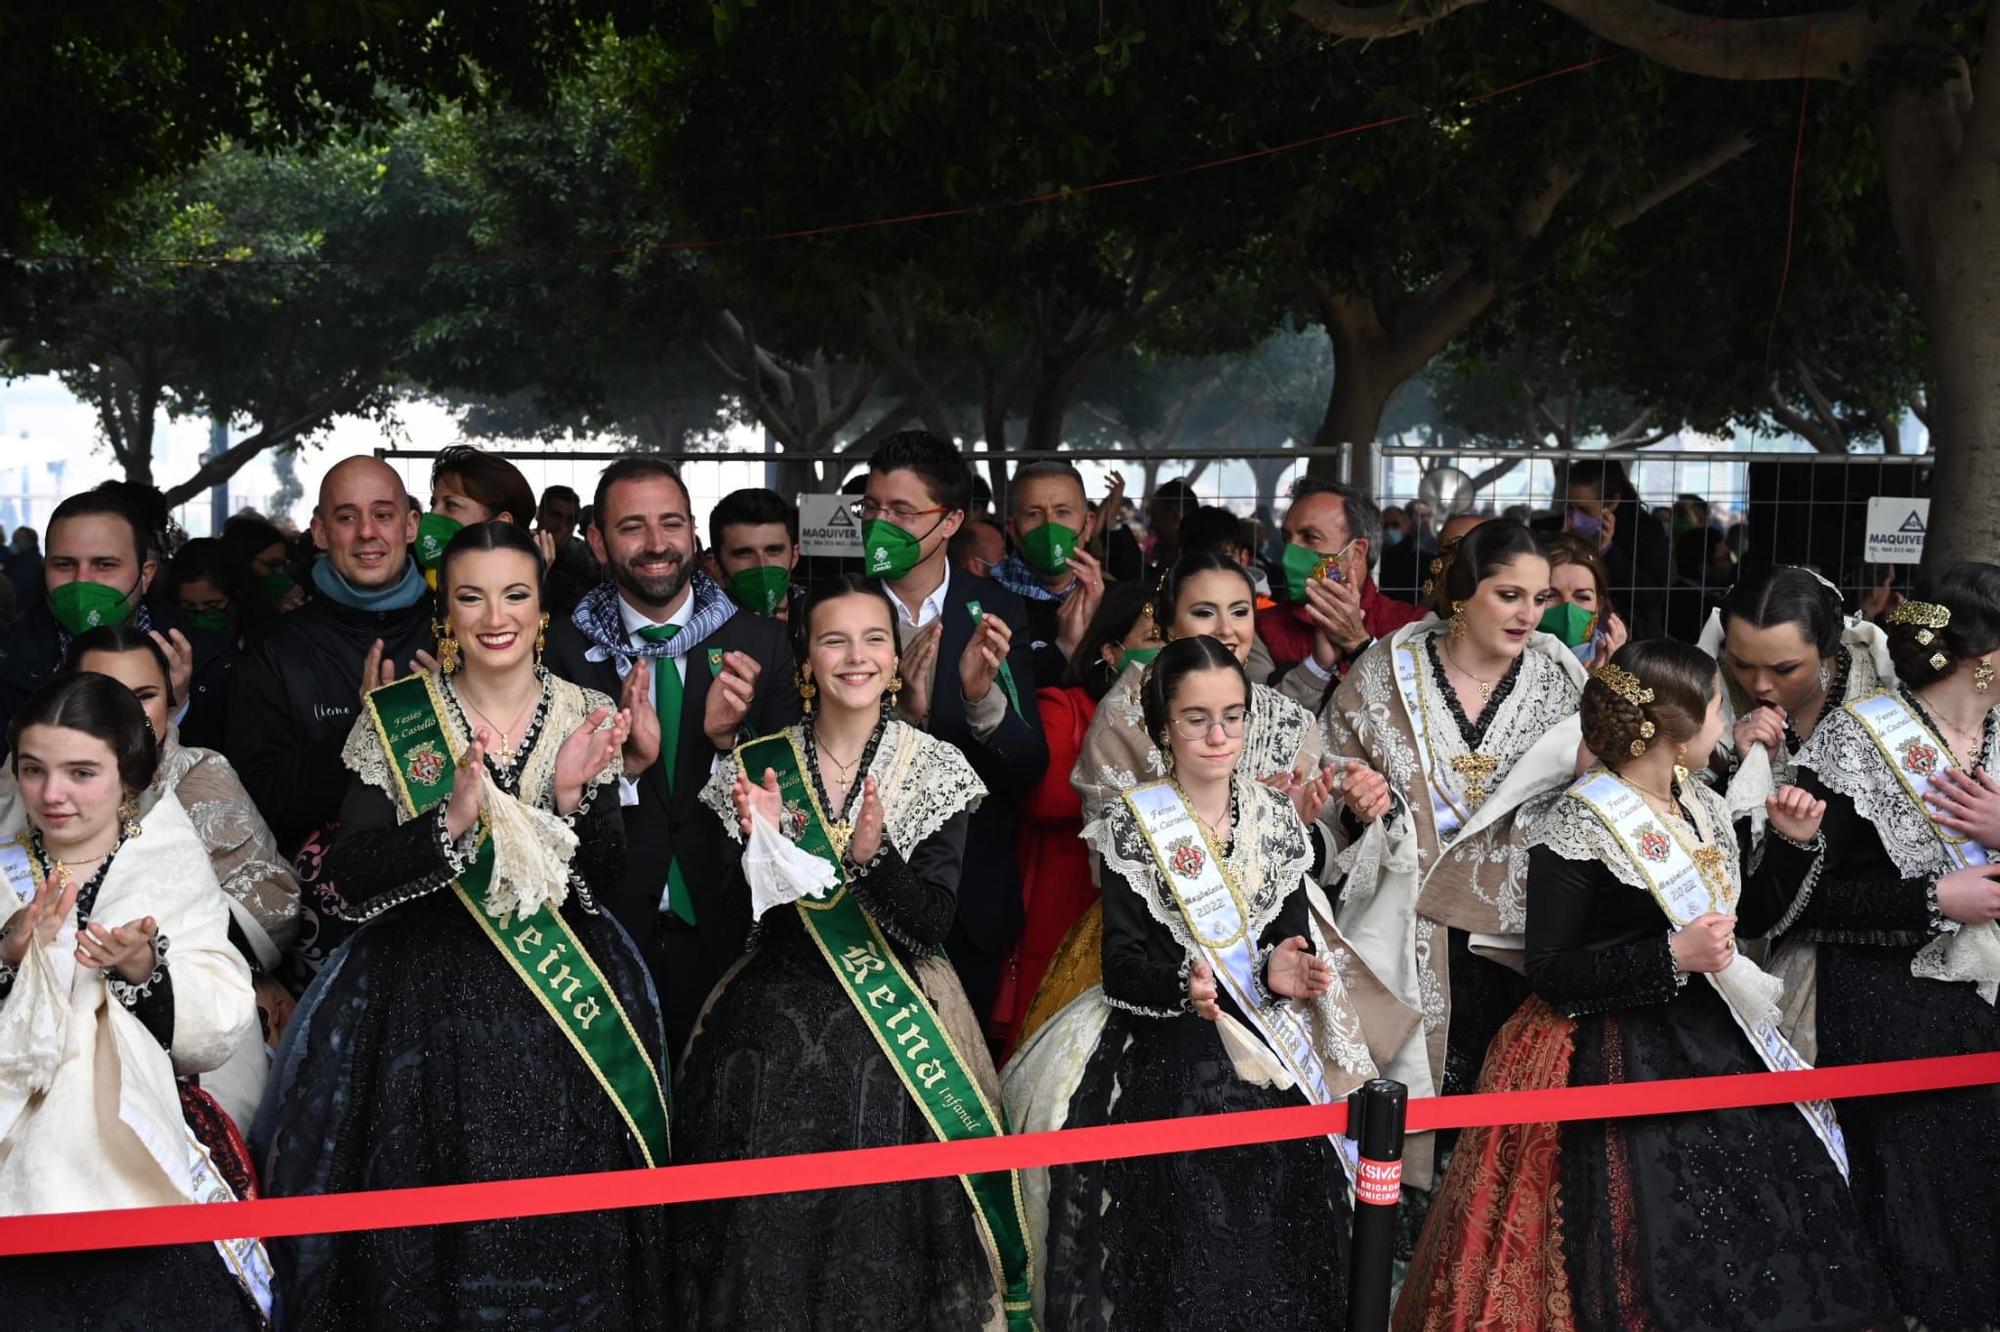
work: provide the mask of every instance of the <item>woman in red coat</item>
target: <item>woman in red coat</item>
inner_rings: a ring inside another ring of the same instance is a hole
[[[1081,840],[1082,816],[1080,796],[1069,779],[1099,701],[1127,665],[1142,664],[1157,652],[1145,584],[1132,581],[1108,584],[1098,610],[1071,656],[1064,686],[1037,690],[1037,700],[1050,758],[1045,774],[1020,807],[1017,851],[1026,921],[995,1001],[991,1026],[1010,1049],[1043,975],[1066,935],[1099,894],[1092,881],[1089,850]]]

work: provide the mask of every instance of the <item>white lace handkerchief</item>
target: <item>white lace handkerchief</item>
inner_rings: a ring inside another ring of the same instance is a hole
[[[753,921],[775,907],[789,905],[803,898],[823,899],[840,881],[834,865],[785,838],[767,819],[753,812],[742,864],[750,887]]]

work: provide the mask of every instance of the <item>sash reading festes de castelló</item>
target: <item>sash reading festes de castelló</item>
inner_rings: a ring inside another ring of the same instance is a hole
[[[1490,792],[1490,785],[1498,765],[1488,753],[1468,753],[1459,756],[1447,766],[1466,782],[1466,798],[1470,808],[1461,807],[1448,789],[1431,732],[1427,706],[1421,635],[1395,649],[1392,658],[1395,678],[1411,727],[1424,756],[1427,787],[1431,797],[1434,826],[1440,846],[1449,844]]]
[[[1296,1081],[1302,1093],[1316,1106],[1331,1102],[1324,1066],[1303,1016],[1286,1005],[1266,1008],[1258,996],[1259,947],[1250,930],[1244,901],[1207,832],[1174,784],[1165,781],[1141,785],[1122,796],[1148,842],[1163,882],[1173,894],[1191,934],[1221,984],[1227,988],[1239,1012]],[[1352,1179],[1355,1142],[1341,1134],[1329,1135]]]
[[[482,833],[474,861],[451,885],[460,902],[566,1037],[624,1118],[648,1165],[665,1165],[669,1151],[669,1118],[666,1097],[653,1063],[614,992],[583,945],[547,903],[532,913],[497,919],[487,914],[483,902],[493,868],[494,849],[491,837]],[[386,753],[405,809],[414,818],[450,796],[456,766],[442,718],[445,709],[432,674],[422,672],[368,693],[368,711]]]
[[[825,901],[799,900],[796,905],[808,933],[939,1140],[954,1141],[997,1136],[1004,1132],[1001,1117],[965,1066],[930,1003],[871,918],[849,892],[843,861],[846,829],[835,830],[806,775],[803,756],[791,732],[780,732],[744,744],[734,754],[739,768],[754,782],[768,769],[776,774],[784,806],[781,832],[802,849],[832,864],[841,885]],[[1025,1332],[1033,1328],[1030,1276],[1032,1263],[1018,1172],[1006,1171],[960,1176],[989,1254],[1003,1277],[1006,1326]]]
[[[1729,880],[1729,868],[1715,863],[1716,856],[1708,854],[1712,867],[1706,874],[1696,855],[1718,852],[1720,847],[1691,848],[1670,822],[1659,818],[1633,789],[1609,772],[1600,772],[1571,788],[1570,795],[1590,809],[1621,845],[1646,882],[1650,893],[1677,930],[1705,913],[1733,911],[1739,894]],[[1740,1012],[1714,974],[1706,975],[1766,1066],[1773,1071],[1799,1070],[1810,1067],[1769,1019],[1753,1019]],[[1843,1135],[1830,1105],[1824,1101],[1794,1102],[1845,1178],[1849,1169]]]
[[[1951,749],[1932,732],[1928,725],[1892,693],[1882,692],[1850,704],[1846,707],[1881,751],[1915,809],[1921,813],[1932,828],[1954,869],[1976,867],[1988,863],[1987,851],[1979,843],[1952,832],[1940,825],[1926,798],[1938,776],[1954,767]]]

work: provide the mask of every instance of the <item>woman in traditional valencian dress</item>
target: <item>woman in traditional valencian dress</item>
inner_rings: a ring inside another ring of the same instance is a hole
[[[328,861],[361,928],[330,959],[290,1024],[256,1134],[267,1194],[287,1196],[581,1173],[665,1164],[668,1145],[661,1019],[638,952],[597,899],[617,878],[624,848],[614,774],[628,719],[604,698],[554,677],[539,666],[541,560],[527,534],[509,522],[470,525],[451,540],[440,565],[440,668],[369,692],[343,756],[353,776]],[[624,1209],[277,1241],[283,1327],[659,1327],[666,1321],[667,1233],[658,1209]]]
[[[1255,589],[1242,565],[1217,552],[1197,552],[1181,557],[1167,573],[1149,609],[1163,643],[1202,634],[1216,639],[1247,665],[1255,645]],[[1136,784],[1165,777],[1164,758],[1155,737],[1146,730],[1139,694],[1140,668],[1152,652],[1144,650],[1127,665],[1099,704],[1071,776],[1087,823]],[[1323,747],[1321,731],[1310,711],[1270,686],[1252,682],[1241,764],[1250,776],[1308,781],[1317,776]],[[1098,980],[1102,908],[1094,903],[1056,953],[1016,1040],[1021,1041]]]
[[[2000,793],[1988,775],[2000,761],[2000,693],[1993,688],[2000,648],[2000,566],[1962,562],[1939,575],[1928,602],[1905,601],[1891,616],[1887,631],[1899,685],[1828,713],[1798,755],[1802,786],[1827,802],[1825,867],[1791,910],[1780,947],[1806,940],[1817,945],[1817,1062],[1830,1065],[2000,1051],[2000,942],[1994,921],[2000,914]],[[1901,1312],[1932,1328],[2000,1325],[2000,1086],[1845,1101],[1839,1109],[1852,1157],[1854,1197],[1885,1261]]]
[[[1663,1116],[1470,1129],[1460,1138],[1400,1295],[1397,1329],[1675,1330],[1831,1330],[1885,1325],[1890,1297],[1846,1189],[1839,1127],[1825,1102]],[[1583,743],[1603,758],[1548,809],[1530,850],[1526,963],[1534,994],[1492,1042],[1479,1090],[1500,1093],[1804,1067],[1775,1030],[1777,983],[1735,950],[1735,933],[1760,934],[1778,919],[1793,888],[1817,870],[1820,801],[1793,787],[1766,798],[1772,833],[1756,873],[1747,874],[1724,799],[1685,776],[1685,764],[1702,764],[1724,726],[1715,663],[1693,646],[1658,639],[1626,645],[1582,691]]]
[[[249,972],[228,938],[229,914],[203,846],[178,800],[162,799],[140,816],[138,800],[154,781],[159,750],[137,698],[118,681],[96,674],[66,674],[45,684],[14,717],[9,743],[20,792],[0,826],[0,1215],[233,1201],[235,1194],[184,1120],[174,1075],[204,1072],[221,1064],[256,1021]],[[93,1328],[214,1329],[261,1327],[270,1307],[271,1272],[262,1248],[249,1240],[0,1259],[0,1309],[9,1330]]]
[[[1472,529],[1442,558],[1437,593],[1450,614],[1406,627],[1368,649],[1350,670],[1324,714],[1332,750],[1386,775],[1399,807],[1345,852],[1340,869],[1348,876],[1337,918],[1342,933],[1404,1004],[1421,1017],[1385,1063],[1385,1075],[1407,1083],[1413,1096],[1470,1091],[1491,1036],[1527,995],[1517,967],[1526,918],[1524,805],[1559,791],[1575,774],[1577,739],[1574,717],[1584,671],[1567,645],[1537,628],[1551,599],[1551,569],[1536,536],[1518,523],[1491,520]],[[1432,1182],[1428,1143],[1417,1139],[1406,1157],[1404,1183],[1422,1190]]]
[[[300,888],[263,817],[226,758],[216,750],[184,745],[171,718],[175,706],[165,654],[151,637],[123,624],[96,627],[75,638],[65,658],[65,668],[94,671],[121,681],[134,692],[162,745],[155,790],[178,798],[207,850],[230,913],[230,937],[251,969],[265,1022],[247,1030],[239,1047],[222,1067],[201,1075],[198,1088],[183,1091],[190,1114],[205,1119],[197,1126],[213,1149],[221,1142],[236,1180],[249,1181],[247,1149],[239,1137],[250,1128],[266,1086],[269,1060],[264,1025],[273,1026],[273,1043],[294,1006],[289,991],[271,976],[300,929]],[[213,1122],[215,1107],[227,1114],[229,1127]]]
[[[1307,889],[1332,843],[1302,819],[1326,803],[1331,774],[1285,791],[1259,781],[1241,764],[1251,692],[1238,657],[1211,637],[1176,638],[1144,672],[1141,698],[1147,730],[1166,757],[1166,777],[1130,788],[1086,826],[1084,837],[1103,858],[1103,988],[1089,990],[1042,1030],[1008,1067],[1008,1111],[1034,1129],[1098,1125],[1335,1101],[1374,1073],[1361,1022],[1344,989],[1353,956],[1340,947],[1320,953],[1309,939]],[[1349,1209],[1339,1146],[1321,1137],[1226,1150],[1061,1166],[1030,1182],[1031,1206],[1046,1213],[1045,1325],[1053,1332],[1075,1329],[1248,1326],[1279,1310],[1281,1326],[1342,1327]],[[1388,806],[1387,784],[1374,780],[1355,800],[1371,815]]]
[[[1760,811],[1769,791],[1794,782],[1794,758],[1822,719],[1846,704],[1894,685],[1894,671],[1883,630],[1869,622],[1845,618],[1839,591],[1814,572],[1798,567],[1776,565],[1737,581],[1703,633],[1701,646],[1724,665],[1726,730],[1716,750],[1714,771],[1735,787],[1739,813]],[[1761,745],[1768,760],[1769,774],[1742,771],[1745,760]]]
[[[878,584],[849,575],[816,585],[791,618],[807,715],[800,725],[741,746],[734,769],[717,773],[701,798],[745,845],[741,866],[757,924],[747,956],[716,988],[686,1053],[677,1093],[676,1160],[697,1162],[991,1136],[1001,1131],[996,1075],[962,987],[940,949],[953,919],[968,815],[986,791],[960,751],[893,718],[889,701],[899,685],[895,610]],[[1016,1176],[1002,1173],[684,1205],[675,1215],[675,1313],[681,1328],[1025,1328],[1030,1315],[1028,1255]]]

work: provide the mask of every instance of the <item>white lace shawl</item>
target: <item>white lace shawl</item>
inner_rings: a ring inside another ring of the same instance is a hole
[[[563,743],[596,709],[616,707],[607,696],[550,674],[544,677],[549,701],[532,751],[521,768],[517,796],[522,802],[543,810],[553,811],[556,760]],[[342,763],[366,783],[386,793],[395,807],[399,825],[411,817],[404,808],[390,757],[384,750],[366,708],[357,718],[342,751]],[[471,743],[458,710],[448,707],[440,710],[440,722],[454,760]],[[621,768],[616,758],[588,784],[592,789],[614,782]],[[434,681],[440,694],[450,698],[453,692],[448,678],[438,674]]]
[[[1528,799],[1470,835],[1445,844],[1436,836],[1429,781],[1442,780],[1459,807],[1475,818],[1481,810],[1465,797],[1465,779],[1450,766],[1452,758],[1471,752],[1440,692],[1447,686],[1433,675],[1423,640],[1445,629],[1434,619],[1407,628],[1369,648],[1353,666],[1324,713],[1328,751],[1364,762],[1385,776],[1404,806],[1389,818],[1414,836],[1418,876],[1427,914],[1473,932],[1516,934],[1525,928],[1526,838],[1547,798]],[[1489,725],[1477,749],[1497,762],[1486,784],[1489,802],[1535,744],[1577,715],[1583,673],[1570,652],[1551,636],[1536,635],[1523,655],[1519,675]],[[1409,717],[1395,675],[1393,653],[1407,646],[1419,654],[1418,668],[1426,673],[1422,718]],[[1417,726],[1429,727],[1434,773],[1426,772]],[[1340,868],[1365,873],[1369,867],[1348,856]]]
[[[1166,776],[1164,761],[1153,737],[1147,734],[1139,692],[1143,670],[1134,666],[1123,672],[1098,705],[1070,777],[1087,818],[1116,803],[1122,791]],[[1240,770],[1256,778],[1289,771],[1303,773],[1315,767],[1321,752],[1321,738],[1313,713],[1274,689],[1252,682]]]
[[[889,721],[868,770],[884,803],[886,843],[906,856],[959,812],[975,810],[988,791],[959,748],[898,720]],[[699,799],[720,819],[731,838],[743,841],[731,794],[736,764],[719,765],[702,791]],[[799,741],[803,728],[794,725],[786,733]]]
[[[1649,879],[1615,834],[1592,809],[1574,795],[1573,790],[1551,803],[1528,841],[1530,846],[1545,846],[1569,860],[1601,862],[1621,883],[1650,895]],[[1683,800],[1702,805],[1717,847],[1724,852],[1724,874],[1730,889],[1730,899],[1723,909],[1732,909],[1741,891],[1740,851],[1725,798],[1702,784],[1690,781],[1682,786]],[[1695,828],[1679,819],[1692,841],[1695,837]]]
[[[1844,707],[1832,711],[1822,720],[1796,756],[1797,765],[1813,772],[1826,786],[1851,800],[1858,815],[1874,826],[1888,856],[1905,879],[1933,879],[1955,868],[1927,815],[1918,808],[1896,774],[1890,770],[1874,738],[1853,714]],[[1981,759],[1989,770],[2000,764],[2000,732],[1996,732],[1996,741]]]
[[[1873,825],[1885,850],[1903,879],[1935,881],[1956,867],[1927,814],[1919,808],[1897,775],[1889,769],[1878,744],[1857,717],[1843,707],[1823,720],[1797,755],[1797,766],[1812,770],[1827,787],[1851,799],[1859,816]],[[1988,1004],[2000,999],[2000,926],[1990,921],[1967,925],[1951,921],[1947,932],[1927,942],[1912,959],[1911,972],[1914,977],[1950,982],[1972,982]],[[1995,729],[1980,762],[1990,772],[2000,761],[2000,729]]]
[[[1238,811],[1230,849],[1221,864],[1244,898],[1249,935],[1256,939],[1277,915],[1292,892],[1303,890],[1308,883],[1313,853],[1307,831],[1287,795],[1247,776],[1241,767],[1232,782]],[[1150,916],[1170,933],[1191,963],[1205,955],[1186,922],[1131,808],[1119,798],[1087,823],[1081,836],[1141,897]],[[1311,931],[1321,954],[1335,967],[1335,983],[1325,994],[1305,1005],[1311,1017],[1314,1043],[1323,1056],[1357,1079],[1375,1075],[1361,1020],[1348,996],[1349,987],[1358,983],[1359,961],[1343,942],[1330,943]]]

